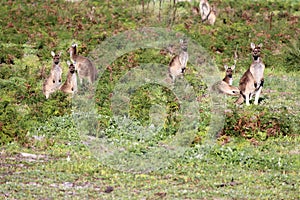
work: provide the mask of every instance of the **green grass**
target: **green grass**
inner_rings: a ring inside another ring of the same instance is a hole
[[[84,147],[80,150],[75,145],[61,144],[56,143],[45,151],[38,151],[44,158],[29,160],[20,156],[18,152],[28,151],[36,153],[37,151],[21,148],[13,144],[6,146],[5,153],[1,153],[2,179],[1,192],[9,198],[37,198],[42,197],[55,198],[82,198],[127,199],[156,198],[165,194],[167,199],[172,199],[227,198],[250,199],[255,198],[272,199],[276,198],[293,199],[299,198],[298,190],[299,186],[299,139],[282,137],[271,139],[256,146],[250,145],[246,140],[236,140],[225,146],[216,145],[212,147],[197,145],[189,150],[171,166],[152,173],[142,174],[135,174],[116,171],[98,162]],[[114,191],[108,194],[104,191],[109,187],[114,187]],[[61,141],[65,138],[57,138],[57,141]],[[71,161],[66,160],[68,154]]]
[[[221,199],[299,199],[300,177],[300,154],[299,57],[299,1],[210,1],[218,7],[218,17],[214,27],[202,24],[200,18],[191,14],[190,9],[198,3],[180,3],[175,6],[167,2],[159,9],[159,4],[145,1],[144,12],[140,1],[114,1],[83,1],[79,3],[70,3],[63,1],[4,1],[0,3],[0,25],[2,30],[0,37],[0,198],[7,199]],[[63,82],[67,71],[66,61],[70,58],[66,50],[74,42],[78,43],[80,54],[95,59],[101,70],[101,77],[97,84],[94,97],[82,89],[76,99],[57,91],[47,101],[42,93],[42,84],[50,70],[51,62],[50,51],[62,51]],[[211,79],[221,80],[224,76],[223,64],[233,64],[233,53],[237,46],[239,55],[233,84],[238,86],[238,80],[251,63],[250,46],[251,41],[263,44],[262,55],[266,65],[264,86],[259,106],[234,106],[235,97],[214,96],[208,89],[210,74],[217,75]],[[185,86],[181,79],[172,87],[164,79],[171,56],[165,53],[161,42],[177,44],[176,39],[184,35],[194,41],[189,47],[190,59],[185,76]],[[144,40],[128,37],[120,40],[128,30],[133,31],[145,27],[168,28],[180,33],[164,38],[164,32],[157,37],[146,31],[149,36]],[[161,76],[162,81],[154,84],[148,81]],[[97,53],[110,48],[115,50],[103,55]],[[199,59],[202,65],[197,65],[195,55],[200,55]],[[148,41],[149,38],[157,38],[155,42]],[[108,47],[98,49],[108,42]],[[178,90],[188,92],[178,94]],[[200,60],[209,57],[213,60]],[[23,153],[33,154],[27,157]],[[134,42],[126,43],[131,38]],[[119,37],[118,41],[110,40]]]

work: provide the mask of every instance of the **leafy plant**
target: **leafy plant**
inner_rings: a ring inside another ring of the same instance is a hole
[[[300,40],[293,40],[295,41],[291,41],[289,46],[286,51],[287,56],[286,59],[287,64],[286,69],[288,71],[299,71],[300,69]]]
[[[234,108],[230,108],[234,110],[226,113],[226,117],[225,126],[221,134],[226,135],[242,137],[249,139],[253,138],[259,140],[264,140],[270,137],[275,137],[289,135],[297,134],[296,129],[294,129],[295,125],[292,120],[296,117],[286,108],[283,106],[281,107],[260,107],[253,109],[254,108],[243,110]]]

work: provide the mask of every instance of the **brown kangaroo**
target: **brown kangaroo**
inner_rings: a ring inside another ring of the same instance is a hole
[[[75,70],[75,68],[74,64],[67,61],[68,67],[69,65],[69,70],[67,76],[67,78],[63,85],[59,89],[65,93],[66,93],[74,95],[77,91],[77,78]]]
[[[262,48],[262,44],[256,45],[253,43],[251,43],[252,55],[253,60],[251,65],[249,69],[245,72],[243,76],[241,77],[239,85],[240,92],[240,96],[236,102],[238,104],[239,104],[243,103],[246,98],[246,105],[250,105],[249,101],[255,93],[255,99],[254,104],[257,105],[258,103],[259,98],[264,82],[264,72],[265,66],[260,56],[261,48]]]
[[[226,65],[224,65],[225,70],[226,72],[225,76],[222,81],[219,81],[215,83],[212,87],[213,90],[218,92],[221,93],[234,96],[238,96],[240,93],[239,89],[237,87],[233,86],[232,85],[233,80],[232,75],[234,68],[235,70],[235,65],[229,67]]]
[[[169,67],[168,72],[169,70],[169,74],[174,84],[176,77],[181,76],[183,75],[186,69],[187,64],[188,60],[187,43],[187,41],[185,40],[180,40],[180,42],[181,52],[177,55],[172,58],[169,64]]]
[[[234,68],[235,70],[235,65],[234,65],[230,67],[229,67],[226,65],[224,65],[225,71],[226,73],[224,79],[223,77],[223,82],[224,80],[227,84],[232,85],[233,81],[232,75],[233,73]]]
[[[60,65],[60,61],[61,51],[59,54],[55,54],[52,50],[51,53],[51,54],[53,58],[53,62],[49,77],[47,78],[43,84],[43,93],[46,97],[46,99],[48,99],[51,93],[55,92],[59,87],[60,86],[62,81],[61,82],[62,70]]]
[[[211,25],[214,25],[216,18],[216,12],[215,7],[211,7],[209,3],[208,4],[208,0],[200,0],[199,9],[200,7],[200,13],[202,20],[202,22],[209,21],[207,22]]]
[[[94,83],[96,79],[96,75],[97,71],[93,64],[88,58],[81,56],[77,54],[77,44],[73,44],[69,49],[70,57],[71,61],[74,63],[76,71],[77,71],[80,84],[82,84],[84,78],[88,79],[88,80],[90,84]]]

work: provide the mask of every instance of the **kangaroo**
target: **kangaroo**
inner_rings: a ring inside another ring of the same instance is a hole
[[[239,89],[237,87],[233,86],[232,87],[233,80],[232,75],[234,68],[235,70],[235,65],[229,67],[226,65],[224,65],[225,70],[226,72],[225,76],[222,81],[219,81],[212,86],[212,88],[213,90],[218,92],[221,93],[234,96],[238,96],[240,93]]]
[[[226,73],[224,79],[223,77],[223,81],[227,83],[228,85],[232,85],[233,81],[232,75],[233,73],[234,68],[235,70],[235,65],[234,65],[230,67],[227,66],[229,65],[224,65],[225,71]]]
[[[245,72],[243,76],[241,77],[239,85],[240,92],[240,96],[235,103],[240,104],[244,102],[244,99],[246,99],[246,105],[250,105],[249,101],[255,93],[255,99],[254,104],[257,105],[258,103],[259,98],[264,82],[264,72],[265,66],[260,56],[261,48],[262,48],[262,44],[256,45],[253,43],[251,43],[252,55],[253,60],[251,65],[249,69]]]
[[[66,93],[74,95],[77,91],[77,78],[75,70],[75,68],[74,64],[67,61],[68,67],[69,65],[69,70],[67,76],[67,78],[63,85],[59,89],[65,93]]]
[[[78,77],[81,85],[83,81],[83,78],[87,78],[90,84],[94,83],[96,79],[96,75],[97,71],[93,64],[88,58],[81,56],[77,54],[77,44],[73,44],[69,49],[70,57],[71,61],[75,64],[75,68],[78,74]]]
[[[187,43],[187,41],[185,40],[180,40],[181,53],[180,51],[179,55],[175,55],[171,60],[169,64],[169,76],[171,77],[173,84],[175,81],[176,77],[181,76],[183,75],[186,69],[187,64],[188,60]]]
[[[45,81],[43,84],[43,93],[46,97],[46,99],[48,99],[51,93],[55,92],[59,87],[60,86],[62,81],[61,82],[62,70],[60,65],[60,61],[61,51],[59,54],[55,54],[52,50],[51,53],[51,54],[53,58],[53,63],[51,71],[49,76]]]
[[[233,70],[235,69],[238,57],[238,52],[237,54],[238,46],[236,46],[236,49],[234,53],[234,65],[233,65],[230,67],[229,67],[226,65],[224,65],[225,70],[226,74],[223,80],[224,81],[229,85],[231,86],[233,82],[232,73],[233,75]]]
[[[214,24],[216,20],[216,11],[215,7],[211,7],[208,2],[208,0],[200,0],[199,9],[200,7],[200,13],[202,21],[202,22],[209,21],[207,22],[211,25],[215,25]]]

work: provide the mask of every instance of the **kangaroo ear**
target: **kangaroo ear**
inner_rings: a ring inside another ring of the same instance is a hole
[[[229,67],[233,70],[235,69],[235,65],[231,65],[233,66]]]
[[[58,55],[59,55],[59,58],[62,54],[61,50]]]
[[[79,46],[75,43],[71,45],[73,46],[71,47],[75,47]]]
[[[55,55],[54,51],[51,51],[51,52],[52,57],[56,56]]]
[[[251,49],[253,50],[255,48],[255,44],[251,42]]]
[[[228,68],[228,65],[224,65],[225,70],[229,69]]]
[[[263,44],[261,43],[257,46],[261,48],[263,47]]]
[[[71,64],[69,60],[67,62],[68,67],[69,66],[71,65]]]
[[[211,5],[211,10],[215,12],[216,10],[214,5]]]

